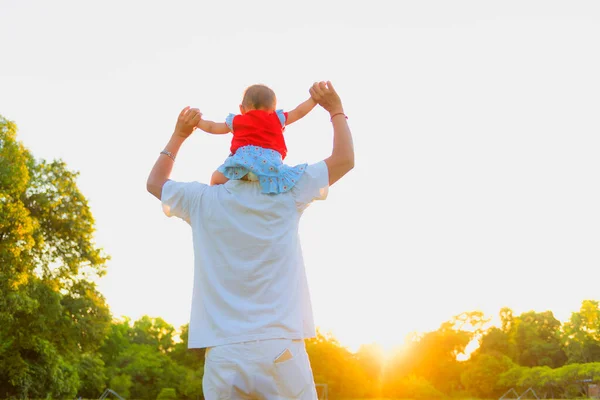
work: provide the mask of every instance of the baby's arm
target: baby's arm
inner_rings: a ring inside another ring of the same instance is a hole
[[[231,132],[230,128],[228,127],[226,123],[219,123],[207,120],[202,119],[198,122],[197,127],[205,132],[212,134],[225,134]]]
[[[288,112],[286,122],[286,126],[293,123],[307,115],[317,104],[311,97],[307,100],[294,109]]]

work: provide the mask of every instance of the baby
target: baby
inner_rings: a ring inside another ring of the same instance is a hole
[[[283,134],[286,126],[304,117],[317,105],[311,97],[293,110],[286,112],[276,109],[276,95],[271,89],[264,85],[252,85],[245,90],[239,115],[229,114],[224,123],[220,123],[201,119],[197,126],[201,130],[213,134],[220,134],[233,133],[229,158],[212,174],[211,185],[223,184],[232,179],[241,179],[258,180],[263,193],[273,194],[286,192],[292,188],[305,171],[306,164],[297,165],[293,167],[283,164],[287,151]]]

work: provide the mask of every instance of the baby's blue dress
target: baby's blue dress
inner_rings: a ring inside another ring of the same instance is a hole
[[[306,163],[294,166],[290,166],[283,164],[281,154],[275,150],[263,148],[258,146],[249,145],[238,148],[235,154],[229,156],[225,161],[217,170],[222,173],[229,179],[240,179],[249,174],[252,180],[257,180],[260,184],[262,193],[271,194],[277,194],[286,192],[293,188],[305,171],[307,166]],[[234,114],[230,114],[225,121],[233,132],[233,120]],[[285,118],[282,113],[278,109],[277,113],[283,128],[285,125]]]

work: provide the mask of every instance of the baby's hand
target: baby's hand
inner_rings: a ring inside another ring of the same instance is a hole
[[[200,128],[200,125],[203,123],[202,116],[203,115],[200,111],[199,114],[200,119],[197,125],[198,128]]]
[[[202,119],[202,113],[200,113],[200,118],[196,126],[198,128],[205,132],[212,134],[225,134],[230,132],[230,130],[226,123],[215,123],[217,122]]]

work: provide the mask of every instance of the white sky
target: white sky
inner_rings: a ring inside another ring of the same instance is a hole
[[[519,312],[552,310],[563,321],[586,299],[597,299],[600,258],[600,118],[600,3],[593,1],[306,1],[300,2],[0,1],[0,113],[19,125],[19,139],[39,158],[61,158],[80,173],[79,186],[88,199],[97,223],[97,243],[113,258],[99,286],[115,316],[159,316],[178,327],[189,319],[193,262],[190,230],[184,222],[164,217],[159,203],[144,190],[147,174],[171,133],[179,110],[187,105],[199,107],[207,118],[221,120],[236,109],[246,85],[265,82],[277,92],[280,107],[290,109],[308,97],[308,88],[316,80],[331,80],[341,94],[355,138],[356,169],[332,188],[328,201],[313,205],[303,217],[301,233],[317,325],[354,349],[361,343],[377,341],[387,347],[402,342],[407,332],[435,329],[454,314],[479,308],[492,317],[505,305]],[[230,137],[211,136],[199,131],[182,147],[173,179],[206,181],[228,153]],[[315,162],[329,155],[332,135],[327,113],[319,108],[287,130],[288,163]]]

